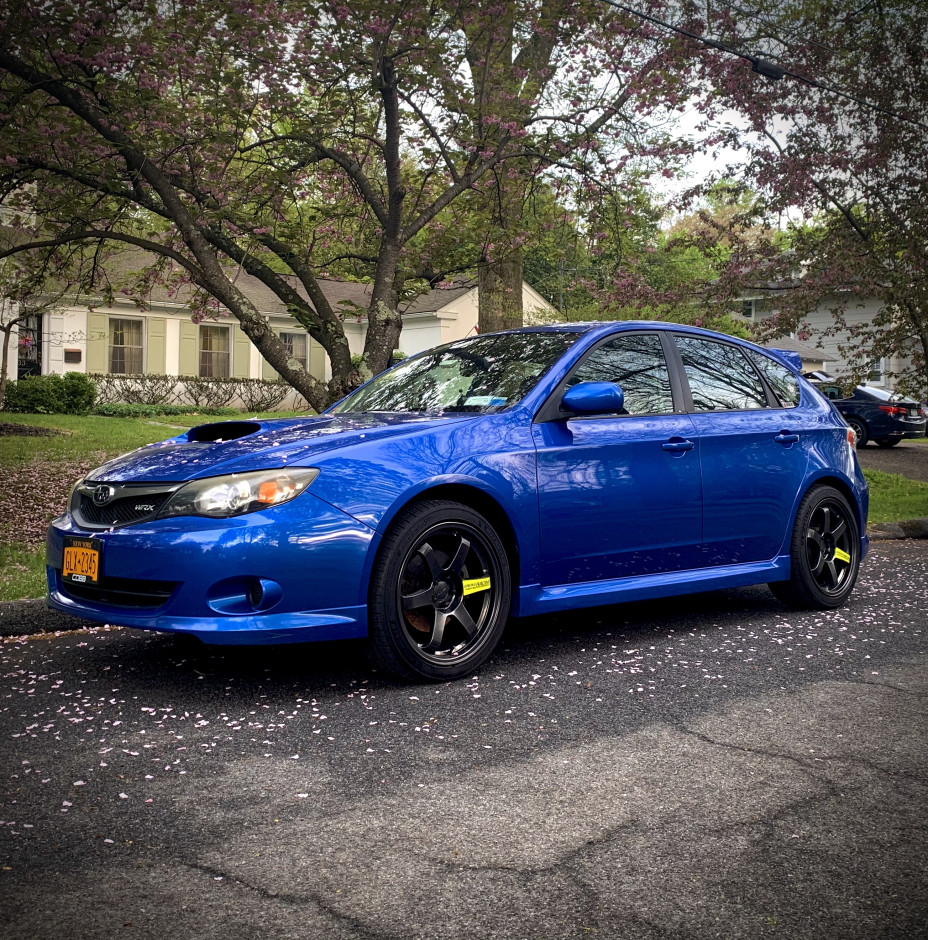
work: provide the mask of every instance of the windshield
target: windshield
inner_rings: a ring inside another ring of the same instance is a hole
[[[393,369],[376,377],[334,407],[334,413],[387,412],[443,412],[488,413],[501,410],[522,399],[576,339],[578,334],[569,332],[519,332],[475,337],[437,348],[405,361]]]

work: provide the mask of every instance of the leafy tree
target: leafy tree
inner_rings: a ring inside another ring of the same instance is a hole
[[[827,298],[832,298],[833,325],[828,331],[844,338],[842,353],[858,364],[858,377],[867,371],[872,358],[887,355],[913,355],[914,365],[896,384],[922,394],[928,386],[928,81],[928,6],[897,0],[861,4],[850,0],[786,0],[773,8],[743,11],[736,7],[718,7],[708,21],[693,19],[693,26],[732,46],[755,51],[789,74],[760,84],[746,81],[748,63],[710,49],[703,56],[706,79],[713,84],[713,107],[729,107],[741,114],[751,130],[733,126],[719,141],[738,148],[746,161],[722,175],[741,174],[765,199],[768,212],[788,218],[788,251],[744,253],[733,260],[731,274],[743,284],[770,291],[780,315],[768,324],[772,331],[802,330],[808,313]],[[879,298],[882,312],[866,325],[853,324],[844,299],[862,295]]]
[[[614,127],[635,151],[654,147],[646,132],[655,106],[678,101],[681,78],[668,66],[674,51],[638,23],[593,0],[519,0],[511,3],[403,0],[387,5],[371,0],[238,0],[220,7],[205,0],[60,0],[54,4],[24,0],[0,11],[0,193],[13,194],[38,222],[6,248],[113,240],[152,253],[131,289],[142,298],[154,278],[182,280],[197,288],[196,316],[232,314],[269,363],[318,409],[388,363],[402,328],[398,302],[406,279],[439,275],[430,236],[447,237],[434,223],[461,197],[482,203],[492,224],[483,237],[487,262],[517,252],[499,291],[521,297],[509,284],[521,279],[522,210],[528,180],[551,168],[588,180],[619,171],[631,152],[603,144],[604,131]],[[302,370],[235,282],[240,269],[259,279],[326,350],[334,375],[327,385]],[[319,285],[320,274],[342,267],[372,283],[365,350],[359,367],[352,366],[339,311],[331,309]]]

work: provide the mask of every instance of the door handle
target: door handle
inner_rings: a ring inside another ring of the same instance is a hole
[[[661,445],[663,450],[674,453],[681,454],[686,451],[693,449],[695,445],[694,442],[680,438],[673,438]]]
[[[800,438],[798,433],[785,430],[779,433],[775,438],[777,442],[785,445],[798,442]]]

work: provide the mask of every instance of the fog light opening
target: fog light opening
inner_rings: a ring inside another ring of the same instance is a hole
[[[261,608],[265,593],[263,583],[259,580],[255,580],[249,585],[248,592],[248,601],[256,611]]]
[[[283,587],[275,581],[250,575],[225,579],[213,585],[207,592],[207,605],[214,611],[229,616],[247,616],[266,613],[277,605],[283,597]]]

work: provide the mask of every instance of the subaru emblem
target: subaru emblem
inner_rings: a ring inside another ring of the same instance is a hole
[[[115,492],[113,487],[106,485],[98,485],[93,492],[93,502],[97,505],[103,505],[109,501]]]

